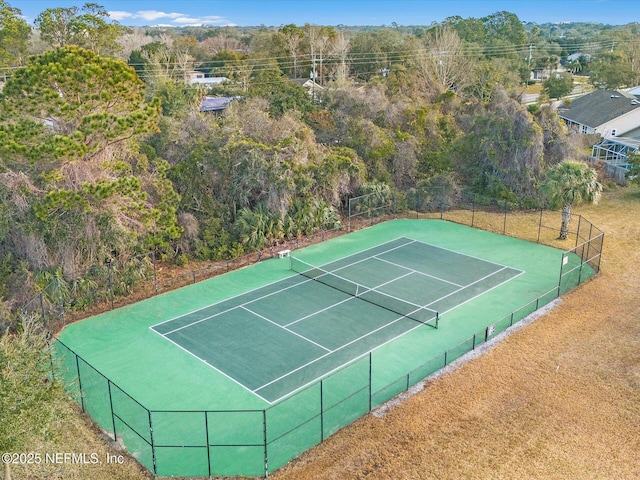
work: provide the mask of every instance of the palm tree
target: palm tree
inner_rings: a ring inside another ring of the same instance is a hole
[[[602,186],[597,180],[597,172],[586,164],[578,161],[563,161],[546,171],[546,180],[541,187],[542,192],[546,195],[550,208],[562,207],[562,220],[559,239],[564,239],[568,238],[569,224],[571,220],[572,206],[584,203],[598,203],[602,190]]]

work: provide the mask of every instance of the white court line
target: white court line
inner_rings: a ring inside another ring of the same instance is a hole
[[[278,381],[302,369],[383,329],[388,327],[406,317],[402,315],[394,320],[351,341],[334,350],[329,349],[313,341],[286,328],[302,319],[297,320],[284,327],[253,311],[244,306],[262,299],[308,282],[313,280],[308,279],[262,296],[195,322],[179,328],[165,334],[157,333],[176,345],[180,348],[196,358],[269,404],[273,404],[291,395],[316,382],[320,379],[369,354],[371,352],[424,325],[419,323],[414,327],[376,346],[372,349],[354,358],[330,371],[324,373],[304,385],[288,392],[276,400],[270,401],[261,396],[257,392]],[[286,374],[263,385],[256,389],[252,390],[209,363],[170,339],[166,335],[227,312],[236,308],[241,308],[305,340],[310,342],[327,351],[325,354],[291,371]],[[521,273],[504,281],[455,306],[443,313],[446,313],[516,278],[526,272],[517,269],[435,245],[405,237],[399,237],[386,243],[386,244],[405,239],[410,241],[403,244],[354,262],[327,273],[341,270],[373,258],[392,264],[411,272],[372,288],[365,287],[370,291],[414,273],[425,275],[435,279],[461,288],[434,301],[428,305],[422,306],[401,300],[404,302],[416,306],[420,309],[425,308],[443,299],[491,276],[507,268]],[[491,264],[502,267],[496,271],[463,287],[452,282],[379,258],[378,255],[402,248],[414,243],[419,243]],[[257,291],[287,279],[282,279],[271,283],[220,301],[208,306],[157,324],[152,327],[176,320],[182,317],[252,292]],[[326,263],[326,266],[373,249],[380,248],[384,243]],[[340,304],[359,297],[350,297],[303,318],[311,317]],[[395,297],[376,290],[377,293],[399,300]]]
[[[318,343],[311,340],[298,333],[287,328],[275,322],[260,314],[249,309],[242,305],[241,308],[257,317],[262,319],[277,327],[286,331],[306,341],[319,347],[328,352],[331,352],[331,350]]]
[[[460,288],[463,286],[436,276],[432,275],[399,264],[375,256],[371,257],[383,262],[389,263],[390,264],[404,269],[409,270],[413,273],[416,273],[428,277],[435,279],[442,282],[447,283]]]
[[[258,391],[312,364],[328,356],[345,348],[350,345],[355,343],[365,338],[370,335],[379,331],[405,318],[403,315],[394,320],[379,327],[347,343],[342,345],[338,349],[330,350],[325,354],[305,364],[300,366],[293,370],[259,387],[254,391]],[[398,338],[408,332],[423,325],[420,324],[415,327],[393,338],[392,340]],[[326,376],[325,372],[322,376]]]
[[[182,350],[203,363],[216,371],[241,387],[245,390],[257,396],[266,402],[272,404],[269,401],[250,389],[245,385],[218,368],[214,365],[208,362],[191,351],[181,345],[170,338],[154,330],[154,332],[173,344]]]
[[[511,267],[503,266],[503,267],[482,278],[475,281],[462,288],[444,296],[421,308],[425,308],[453,294],[461,291],[506,269],[509,269],[520,272],[518,275],[511,277],[489,289],[482,291],[479,294],[456,305],[450,309],[443,312],[437,312],[441,315],[447,313],[464,304],[487,293],[496,288],[516,278],[526,272]],[[371,334],[389,326],[405,318],[405,316],[401,316],[395,320],[384,325],[346,344],[291,371],[286,374],[265,384],[253,391],[254,393],[310,365],[366,337]],[[272,403],[274,403],[293,394],[294,393],[315,382],[320,378],[325,377],[335,370],[338,370],[345,365],[338,367],[330,372],[326,372],[313,380],[298,388],[289,392]],[[375,350],[417,328],[423,326],[422,323],[413,328],[396,336],[377,346],[370,351]],[[349,363],[361,358],[367,354],[364,354],[349,361]]]
[[[510,267],[504,267],[504,268],[498,271],[498,272],[503,270],[507,268],[520,272],[516,275],[507,279],[499,284],[496,285],[468,299],[461,303],[457,304],[453,307],[450,309],[443,312],[443,314],[453,310],[458,307],[467,303],[495,289],[522,275],[527,272],[521,270]],[[442,298],[446,298],[446,295],[445,297]]]
[[[283,326],[288,327],[323,312],[331,309],[350,300],[352,300],[356,297],[350,296],[348,298],[332,304],[322,309],[304,316]],[[346,292],[345,295],[349,295]]]
[[[295,271],[291,276],[267,284],[227,298],[206,306],[150,326],[149,328],[152,329],[157,326],[174,321],[197,312],[207,309],[214,306],[273,285],[301,275]],[[270,293],[228,309],[222,312],[203,318],[191,323],[178,328],[167,333],[172,333],[176,331],[209,319],[238,307],[261,300],[270,296],[314,280],[306,278],[300,282]],[[346,258],[357,255],[370,250],[401,240],[411,240],[403,245],[394,247],[379,253],[380,254],[386,253],[410,244],[416,241],[407,237],[398,237],[384,243],[377,245],[341,258],[327,263],[333,263]],[[361,260],[350,264],[353,265],[362,261]],[[364,259],[374,258],[371,256]]]
[[[507,265],[500,264],[486,259],[450,249],[437,245],[418,240],[415,240],[416,243],[418,243],[449,252],[475,259],[475,260],[479,260],[483,262],[488,263],[502,267],[507,268],[511,268],[514,270],[520,270],[514,268]]]

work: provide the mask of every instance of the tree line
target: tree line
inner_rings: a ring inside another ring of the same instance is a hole
[[[539,188],[551,168],[581,155],[551,106],[544,102],[530,109],[518,101],[536,61],[551,67],[570,52],[589,48],[593,56],[583,69],[598,83],[640,81],[636,56],[638,41],[637,25],[591,31],[573,43],[550,38],[542,29],[523,23],[514,15],[503,11],[480,19],[453,17],[429,27],[338,28],[313,25],[243,28],[130,29],[111,21],[103,7],[89,2],[81,7],[46,9],[31,27],[24,22],[19,10],[0,0],[0,67],[5,71],[0,107],[0,316],[5,327],[11,325],[17,308],[55,276],[73,287],[75,297],[82,297],[90,267],[115,258],[123,259],[151,250],[166,262],[231,259],[248,252],[339,225],[349,197],[374,192],[404,200],[434,186],[467,189],[486,199],[499,199],[535,207],[543,202]],[[201,114],[198,107],[206,94],[236,97],[221,115]],[[212,91],[189,82],[194,69],[227,79]],[[606,76],[610,65],[628,65],[626,78]],[[292,79],[301,77],[316,81],[312,94]],[[612,53],[610,39],[618,39]]]

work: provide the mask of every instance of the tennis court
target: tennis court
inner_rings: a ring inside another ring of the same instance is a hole
[[[459,253],[409,238],[402,237],[348,256],[319,267],[313,266],[297,258],[290,257],[291,269],[300,274],[150,327],[157,333],[269,403],[274,403],[372,350],[417,328],[429,326],[436,329],[442,314],[524,273],[520,270]]]
[[[271,259],[66,326],[52,349],[71,394],[100,427],[124,446],[140,463],[158,476],[206,477],[216,475],[262,476],[279,468],[296,456],[486,341],[596,273],[586,260],[577,254],[440,220],[393,220],[292,252],[293,257]]]

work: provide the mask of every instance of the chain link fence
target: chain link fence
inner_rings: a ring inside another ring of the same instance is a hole
[[[599,272],[604,238],[603,232],[581,216],[576,216],[572,224],[570,249],[563,253],[558,275],[558,285],[479,331],[461,343],[436,354],[425,351],[425,358],[417,360],[419,366],[391,380],[379,369],[378,351],[373,351],[280,402],[262,410],[165,411],[148,409],[57,338],[51,337],[52,372],[63,377],[70,394],[107,434],[124,445],[133,457],[157,476],[266,476],[345,426],[402,393],[467,353],[472,351],[540,308]],[[510,202],[485,202],[438,188],[407,196],[402,209],[399,202],[387,202],[378,206],[369,199],[357,199],[350,205],[354,210],[347,223],[349,230],[394,217],[441,219],[553,246],[567,245],[557,240],[561,222],[560,213],[537,209],[522,210]],[[187,272],[175,277],[163,277],[153,255],[142,256],[133,260],[133,264],[107,263],[96,267],[95,299],[110,308],[120,306],[120,294],[134,286],[132,270],[139,272],[139,280],[146,283],[146,293],[152,295],[275,256],[280,249],[295,249],[342,234],[341,230],[319,232],[314,238],[296,239],[233,261],[216,263],[205,270]],[[41,315],[43,321],[51,325],[64,324],[73,297],[62,288],[60,280],[55,280],[24,306],[24,310]]]

